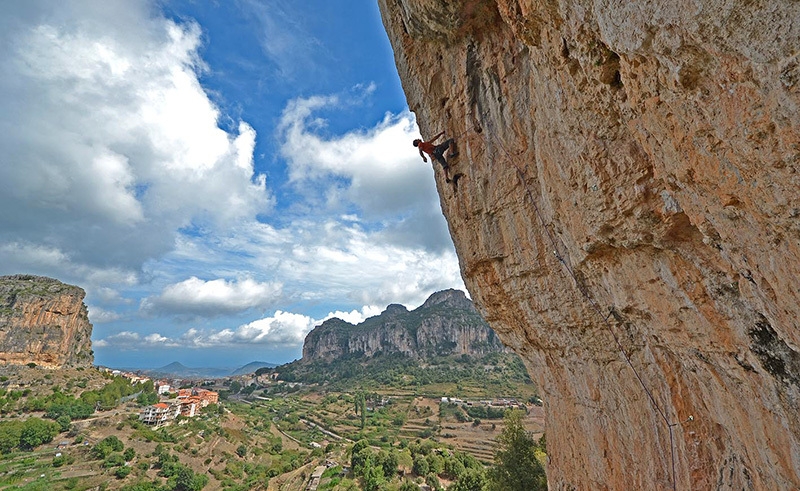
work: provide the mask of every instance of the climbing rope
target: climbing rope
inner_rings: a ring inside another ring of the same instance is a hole
[[[607,330],[611,335],[619,351],[632,371],[653,407],[666,426],[669,434],[670,446],[672,489],[676,491],[676,474],[675,451],[673,428],[679,424],[670,420],[665,411],[658,403],[653,394],[634,365],[628,353],[608,320],[615,312],[613,308],[609,309],[609,314],[604,316],[600,307],[584,284],[578,278],[572,267],[558,251],[560,242],[565,252],[567,247],[550,231],[533,194],[525,178],[525,173],[501,142],[497,145],[505,153],[506,157],[516,170],[518,177],[545,232],[553,247],[553,254],[572,278],[577,288],[599,316]],[[458,138],[471,130],[466,130],[453,138]]]

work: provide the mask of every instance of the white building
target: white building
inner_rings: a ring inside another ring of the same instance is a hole
[[[171,406],[164,403],[159,403],[157,404],[145,407],[140,413],[139,420],[145,424],[156,427],[156,428],[170,424],[180,413],[180,405]]]

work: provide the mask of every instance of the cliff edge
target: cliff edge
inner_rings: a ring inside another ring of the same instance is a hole
[[[792,1],[735,2],[708,0],[698,2],[550,0],[378,0],[407,98],[426,139],[442,130],[457,139],[460,155],[452,160],[450,174],[464,173],[457,183],[446,183],[440,165],[434,164],[440,199],[458,254],[463,278],[478,308],[503,341],[522,356],[545,399],[547,414],[548,477],[551,489],[764,489],[800,489],[800,190],[800,3]]]
[[[22,365],[31,363],[48,368],[79,367],[90,367],[93,362],[91,339],[92,326],[89,321],[87,308],[83,301],[86,293],[82,289],[50,278],[27,275],[0,276],[0,365]]]

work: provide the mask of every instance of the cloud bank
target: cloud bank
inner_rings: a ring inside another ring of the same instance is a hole
[[[332,313],[353,322],[392,302],[419,306],[431,293],[445,288],[463,288],[454,251],[439,207],[430,164],[423,164],[410,143],[418,134],[412,113],[387,114],[378,122],[337,133],[330,130],[328,121],[355,112],[371,98],[376,87],[369,82],[349,90],[282,101],[283,110],[260,121],[233,120],[216,105],[202,78],[211,69],[202,58],[204,29],[192,20],[168,20],[154,2],[53,2],[33,0],[0,4],[0,149],[0,274],[29,273],[54,277],[85,288],[98,351],[148,346],[177,349],[251,345],[298,348],[309,329]],[[240,4],[259,14],[261,52],[276,66],[275,76],[296,76],[288,71],[298,63],[283,43],[291,26],[280,23],[290,12],[247,1]],[[258,140],[274,138],[279,154],[255,162],[253,156]],[[318,60],[312,37],[300,55]]]
[[[240,122],[236,134],[218,128],[219,111],[210,101],[197,77],[205,68],[197,53],[201,38],[200,27],[193,23],[179,24],[152,15],[141,2],[110,2],[102,7],[78,2],[73,4],[46,3],[48,13],[32,8],[6,12],[0,63],[4,75],[0,81],[0,112],[3,116],[0,144],[6,154],[0,173],[0,249],[7,259],[19,255],[18,262],[49,270],[57,276],[85,280],[86,275],[108,270],[113,277],[137,274],[142,262],[172,250],[176,231],[194,222],[225,223],[268,211],[272,203],[263,176],[255,174],[252,160],[255,132],[246,122]],[[30,257],[29,251],[38,251],[39,257]]]
[[[168,337],[159,333],[143,334],[131,331],[123,331],[94,342],[95,347],[110,348],[131,351],[158,349],[181,348],[203,349],[208,348],[228,348],[260,346],[274,348],[286,347],[295,349],[302,345],[304,338],[314,327],[331,318],[337,317],[353,324],[361,323],[367,318],[379,314],[382,310],[372,305],[361,309],[348,312],[333,312],[321,319],[314,319],[304,315],[280,311],[269,317],[256,320],[233,329],[227,329],[215,331],[191,328],[176,337]]]

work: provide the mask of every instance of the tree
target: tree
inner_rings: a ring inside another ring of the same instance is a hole
[[[444,473],[444,459],[439,455],[435,453],[432,453],[427,456],[428,465],[429,469],[429,473],[433,473],[437,475]]]
[[[421,476],[426,476],[429,471],[429,467],[428,462],[424,455],[420,454],[416,454],[414,457],[412,470],[416,475]]]
[[[437,475],[433,473],[429,473],[425,478],[426,484],[432,489],[436,491],[441,490],[442,488],[441,484]]]
[[[247,454],[247,448],[244,444],[237,446],[236,452],[239,457],[244,458]]]
[[[4,421],[0,423],[0,454],[9,452],[19,445],[21,432],[22,432],[22,423],[18,421]]]
[[[135,483],[121,488],[121,491],[158,491],[160,488],[159,483],[142,480]]]
[[[351,455],[354,455],[358,453],[362,450],[369,447],[369,441],[365,439],[364,439],[357,441],[353,446],[351,450]]]
[[[538,491],[547,489],[547,482],[544,468],[536,456],[537,445],[536,441],[524,427],[522,421],[524,413],[517,410],[507,412],[504,420],[506,425],[497,439],[498,448],[495,454],[494,465],[487,473],[489,491]]]
[[[448,491],[484,491],[487,482],[485,472],[480,469],[468,469],[461,474],[458,478],[448,489]]]
[[[449,478],[454,479],[458,479],[465,471],[465,466],[461,460],[454,456],[450,456],[445,458],[444,465],[444,472]]]
[[[354,410],[356,415],[358,415],[361,408],[361,401],[362,401],[364,397],[363,392],[357,392],[354,397]]]
[[[381,466],[383,470],[383,473],[386,478],[390,479],[396,475],[398,471],[399,459],[396,452],[392,451],[388,452],[382,451],[379,454],[379,461]]]
[[[206,475],[197,474],[188,467],[180,465],[177,471],[174,485],[171,489],[174,491],[200,491],[207,484],[209,479]]]
[[[399,491],[418,491],[420,490],[419,486],[411,481],[407,480],[404,480],[399,489]]]
[[[159,396],[154,392],[147,392],[143,391],[136,399],[137,403],[144,406],[148,406],[157,403],[159,400]]]
[[[355,413],[358,415],[360,412],[361,420],[361,428],[364,429],[366,422],[366,395],[362,390],[356,393],[354,400],[355,408]]]
[[[30,418],[23,423],[19,439],[19,447],[30,450],[38,446],[51,441],[59,433],[60,427],[57,423],[51,421],[47,421],[37,418]]]
[[[365,491],[378,491],[383,483],[385,482],[385,477],[383,472],[383,468],[379,465],[375,465],[372,458],[368,458],[362,477]]]
[[[373,463],[374,457],[370,448],[363,448],[360,450],[352,454],[351,459],[351,468],[355,476],[363,475],[367,467]]]

